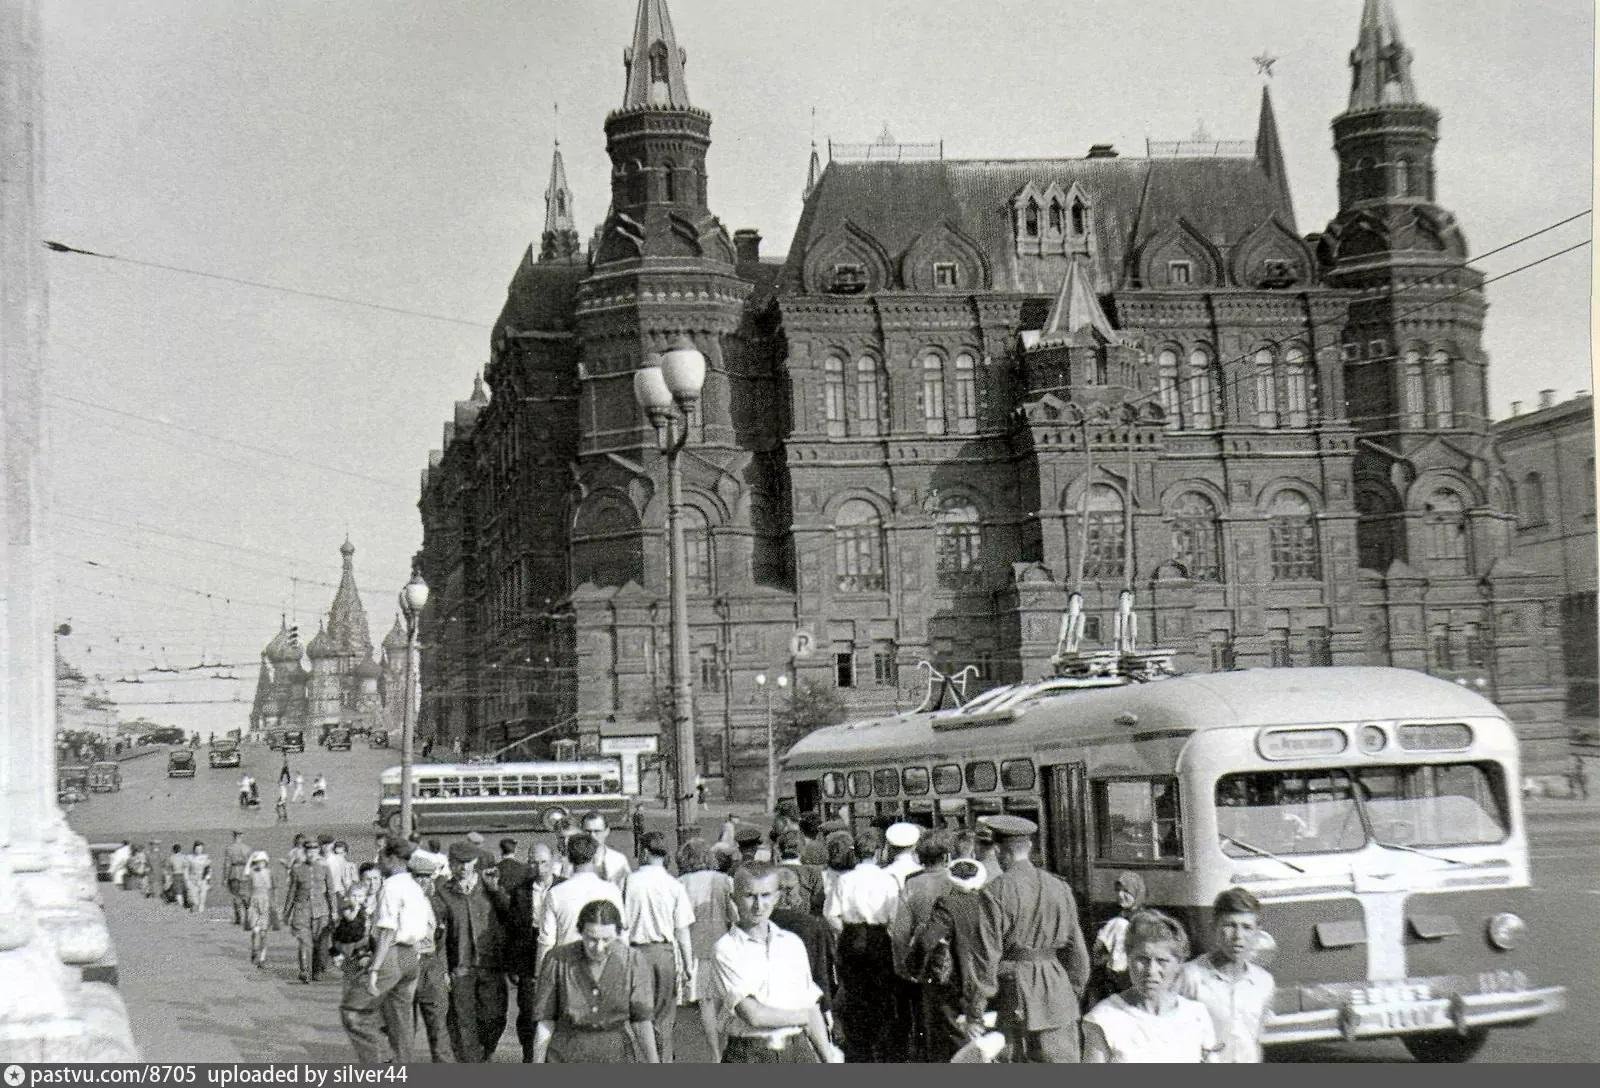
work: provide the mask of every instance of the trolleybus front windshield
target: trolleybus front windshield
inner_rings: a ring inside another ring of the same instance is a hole
[[[1490,844],[1502,841],[1508,834],[1503,775],[1495,763],[1463,763],[1258,771],[1226,775],[1218,781],[1215,793],[1219,838],[1224,852],[1233,857],[1334,853],[1358,850],[1370,843],[1405,848]]]

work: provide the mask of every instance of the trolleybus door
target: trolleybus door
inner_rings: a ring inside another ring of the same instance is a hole
[[[1081,761],[1042,767],[1048,834],[1044,836],[1047,867],[1067,881],[1080,905],[1089,903],[1088,836],[1087,819],[1088,803],[1086,765]]]

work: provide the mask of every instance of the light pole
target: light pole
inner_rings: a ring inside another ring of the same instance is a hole
[[[776,812],[777,789],[776,778],[776,760],[772,705],[772,690],[768,686],[766,674],[762,673],[755,676],[755,683],[765,692],[766,714],[766,746],[767,810],[769,815]],[[775,686],[779,689],[785,689],[788,684],[788,676],[779,673],[775,679]]]
[[[405,691],[402,720],[400,802],[400,835],[408,838],[412,832],[412,775],[416,709],[412,706],[416,688],[413,678],[414,663],[418,650],[417,630],[419,617],[429,598],[429,587],[415,567],[410,580],[399,593],[399,604],[406,623],[407,635],[407,652],[405,672]]]
[[[686,575],[681,513],[681,471],[678,458],[688,439],[688,420],[704,386],[706,359],[687,336],[679,336],[663,355],[647,358],[634,373],[634,395],[655,429],[658,448],[666,457],[668,504],[668,541],[670,597],[670,670],[675,760],[674,804],[679,838],[694,834],[698,819],[695,740],[691,703]]]

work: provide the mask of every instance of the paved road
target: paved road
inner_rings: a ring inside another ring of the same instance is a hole
[[[204,919],[102,885],[136,1038],[151,1061],[346,1060],[350,1053],[337,1019],[338,984],[331,982],[308,986],[296,983],[293,944],[287,933],[274,934],[267,972],[248,967],[244,934],[230,925],[226,896],[219,896]],[[378,772],[394,762],[394,752],[359,747],[349,753],[307,752],[290,760],[310,781],[319,770],[330,779],[328,803],[292,805],[291,824],[276,826],[270,805],[262,813],[241,813],[236,804],[238,770],[212,771],[202,764],[193,780],[167,780],[161,755],[127,763],[122,793],[97,795],[70,815],[72,824],[92,841],[156,837],[168,850],[173,841],[205,840],[212,854],[219,853],[231,827],[241,827],[250,843],[282,856],[294,831],[329,832],[350,842],[356,857],[370,852]],[[1479,1061],[1595,1061],[1600,1051],[1592,1025],[1600,1021],[1600,948],[1594,919],[1600,911],[1600,805],[1545,801],[1529,817],[1538,908],[1528,918],[1534,936],[1538,977],[1562,981],[1569,989],[1569,1011],[1529,1027],[1496,1032]],[[1301,1047],[1276,1053],[1276,1061],[1407,1061],[1409,1055],[1395,1042]],[[275,782],[281,757],[258,747],[245,749],[246,767],[267,787]],[[681,1019],[677,1044],[682,1060],[704,1060],[704,1042],[692,1015]],[[508,1031],[496,1061],[518,1061],[514,1032]]]

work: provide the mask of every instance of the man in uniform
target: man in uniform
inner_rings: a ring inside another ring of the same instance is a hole
[[[993,1001],[1012,1062],[1076,1063],[1079,1059],[1078,1025],[1081,996],[1088,980],[1090,962],[1073,893],[1061,879],[1034,866],[1030,856],[1037,825],[1022,817],[1004,814],[981,818],[994,837],[1002,873],[985,886],[980,903],[979,939],[973,964],[975,978],[967,1011],[969,1023],[981,1023],[984,1001]]]
[[[291,852],[288,881],[285,896],[285,916],[297,944],[298,979],[301,983],[319,980],[323,967],[319,940],[329,923],[326,865],[319,865],[305,848],[297,847]]]
[[[248,860],[253,850],[242,839],[242,832],[235,829],[232,833],[232,840],[224,850],[224,880],[229,893],[233,911],[234,924],[244,925],[249,895],[247,879]]]

